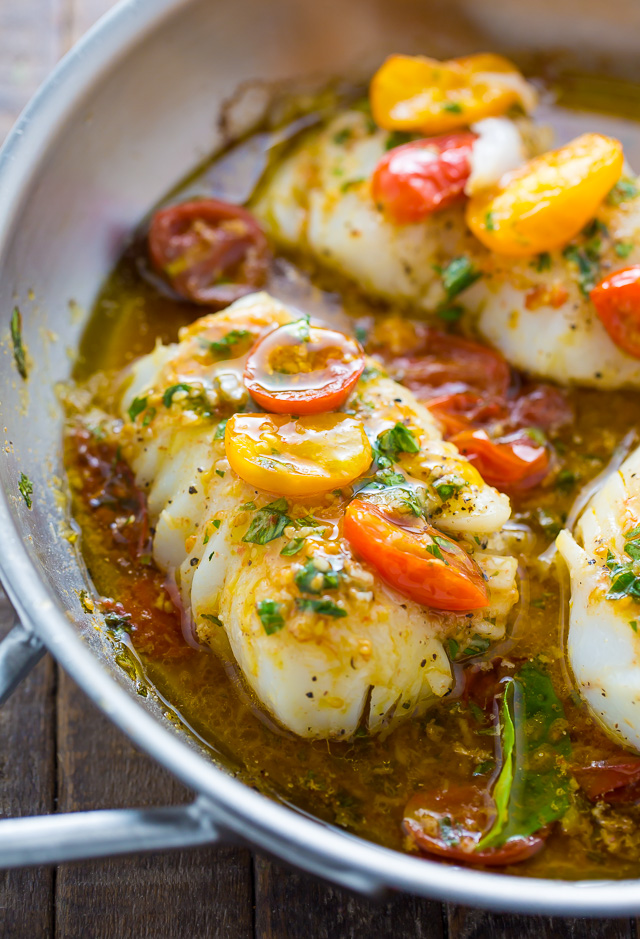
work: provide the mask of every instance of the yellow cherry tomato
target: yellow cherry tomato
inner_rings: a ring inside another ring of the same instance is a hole
[[[370,87],[370,103],[374,120],[380,127],[390,130],[418,131],[430,135],[442,134],[471,124],[484,118],[502,115],[514,104],[521,103],[528,111],[535,103],[535,93],[512,63],[500,56],[485,53],[442,62],[422,56],[395,55],[388,58],[374,75]]]
[[[275,414],[235,414],[227,423],[225,430],[226,455],[233,470],[248,483],[266,491],[287,496],[308,496],[322,493],[348,484],[366,471],[372,462],[372,451],[362,423],[358,420],[341,413],[323,413],[295,418],[289,415]]]
[[[601,203],[620,177],[623,164],[622,146],[618,140],[591,132],[578,138],[561,148],[541,155],[504,177],[499,185],[473,195],[467,203],[466,218],[469,228],[484,245],[495,253],[513,256],[524,256],[560,248],[572,239],[594,216]]]

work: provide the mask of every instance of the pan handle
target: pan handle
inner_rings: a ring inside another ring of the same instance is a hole
[[[4,704],[19,684],[43,656],[46,650],[42,642],[31,632],[26,629],[19,621],[13,627],[0,643],[0,705]]]
[[[198,798],[192,804],[157,808],[102,810],[0,820],[0,869],[39,865],[47,865],[119,855],[210,845],[223,840],[230,841],[213,822],[204,799]]]

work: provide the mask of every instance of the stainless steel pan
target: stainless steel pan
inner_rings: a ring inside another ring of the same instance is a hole
[[[535,55],[561,46],[580,66],[639,78],[640,4],[635,0],[536,0],[536,4],[499,0],[268,0],[128,0],[107,16],[63,62],[29,106],[0,153],[0,389],[2,440],[0,518],[0,573],[20,623],[0,647],[0,701],[47,648],[99,707],[137,744],[199,794],[191,807],[86,813],[0,821],[0,865],[7,867],[231,840],[257,846],[297,866],[367,895],[397,889],[471,905],[548,914],[619,915],[640,911],[639,882],[567,883],[517,878],[453,867],[388,851],[305,817],[256,793],[214,764],[193,740],[166,721],[156,703],[143,704],[114,664],[78,598],[87,576],[68,537],[69,523],[59,484],[61,412],[52,389],[68,372],[84,316],[128,235],[143,215],[188,169],[222,142],[217,120],[223,102],[248,78],[285,82],[300,76],[365,75],[388,51],[423,51],[443,55],[491,48]],[[9,314],[15,303],[21,308],[30,360],[30,378],[25,384],[14,369],[8,335]],[[17,489],[21,471],[34,482],[33,508],[29,511]]]

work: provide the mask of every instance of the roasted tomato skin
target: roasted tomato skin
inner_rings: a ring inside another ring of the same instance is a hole
[[[453,861],[488,866],[505,866],[523,861],[537,853],[544,846],[546,831],[526,837],[514,838],[501,846],[478,851],[474,848],[491,824],[495,811],[491,798],[477,787],[460,785],[417,794],[410,800],[405,809],[403,827],[405,831],[422,851]],[[446,824],[447,836],[443,835],[443,823]]]
[[[465,612],[486,607],[489,603],[489,594],[482,574],[476,563],[453,541],[430,526],[418,530],[402,528],[386,517],[378,506],[355,498],[347,508],[344,520],[344,534],[356,552],[375,568],[381,577],[401,593],[420,604],[437,609]]]
[[[549,469],[549,457],[545,446],[538,446],[521,434],[517,433],[497,441],[491,440],[485,430],[465,430],[454,435],[451,440],[476,468],[487,483],[499,489],[512,490],[525,490],[535,487],[543,480]]]
[[[461,132],[412,142],[393,148],[379,160],[372,178],[372,194],[375,201],[392,220],[399,224],[408,224],[420,222],[434,212],[445,208],[462,196],[471,171],[471,152],[476,135],[470,132]]]
[[[625,352],[636,358],[640,358],[640,265],[634,265],[617,271],[601,280],[591,292],[590,296],[600,319],[614,343]]]
[[[265,234],[252,214],[244,208],[214,199],[201,199],[187,202],[160,210],[154,214],[150,226],[148,240],[150,258],[155,269],[167,279],[175,291],[187,300],[216,308],[222,308],[263,285],[266,281],[270,252]]]
[[[256,402],[267,411],[278,413],[312,414],[338,409],[343,405],[355,386],[365,367],[364,353],[356,341],[337,331],[294,322],[275,329],[257,343],[250,353],[245,367],[244,378],[245,385]]]
[[[626,752],[621,752],[620,757],[599,761],[595,761],[585,766],[574,768],[573,772],[576,779],[590,800],[595,801],[599,799],[610,802],[629,802],[638,800],[640,796],[640,758],[634,757]]]

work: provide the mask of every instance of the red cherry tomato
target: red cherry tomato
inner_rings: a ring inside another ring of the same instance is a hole
[[[454,393],[465,391],[472,391],[496,398],[504,397],[510,384],[511,376],[509,365],[499,353],[478,343],[433,329],[424,336],[424,347],[416,355],[395,357],[392,361],[393,369],[400,381],[408,387],[423,401],[437,394]]]
[[[281,326],[274,330],[256,344],[247,359],[244,376],[245,385],[256,402],[267,411],[300,415],[324,412],[340,408],[353,389],[365,366],[363,350],[356,341],[337,331],[310,326],[305,319]]]
[[[170,207],[156,212],[152,219],[149,232],[149,250],[152,263],[158,272],[164,275],[178,293],[186,299],[201,304],[222,308],[265,284],[270,254],[265,235],[253,216],[244,208],[213,199],[202,199]]]
[[[415,141],[392,149],[381,158],[377,165],[372,178],[372,196],[392,220],[399,224],[408,224],[421,221],[434,212],[443,209],[463,195],[465,185],[471,171],[470,158],[476,135],[468,131]]]
[[[512,838],[503,846],[477,851],[476,846],[493,821],[495,810],[489,794],[471,785],[450,787],[417,794],[407,804],[404,815],[403,827],[422,851],[455,861],[490,866],[502,866],[517,863],[530,857],[543,847],[547,831],[526,837]]]
[[[486,482],[500,489],[523,490],[534,487],[544,478],[549,468],[549,457],[545,447],[536,445],[531,441],[519,434],[497,441],[492,441],[484,430],[465,430],[453,436],[451,440],[476,468]]]
[[[482,574],[475,561],[452,540],[428,525],[420,529],[403,528],[386,517],[378,506],[356,499],[347,506],[344,521],[344,534],[357,553],[375,568],[383,579],[402,594],[420,604],[437,609],[463,612],[483,608],[489,605],[489,594]]]
[[[485,397],[475,392],[468,391],[443,395],[427,399],[425,403],[429,410],[436,418],[442,428],[445,437],[449,438],[462,431],[479,424],[488,423],[494,420],[504,420],[506,416],[506,407],[501,401]]]
[[[601,761],[596,761],[586,766],[574,769],[574,774],[579,784],[589,798],[594,801],[602,797],[607,801],[634,801],[640,797],[640,793],[637,785],[640,781],[640,758],[635,758],[624,752],[620,758],[614,758]]]
[[[617,271],[606,277],[591,291],[590,295],[600,319],[615,344],[633,357],[640,358],[640,265],[634,265]]]
[[[548,384],[540,384],[524,389],[510,404],[509,426],[515,430],[533,427],[546,431],[554,431],[571,423],[574,417],[574,412],[565,392],[560,389]]]

